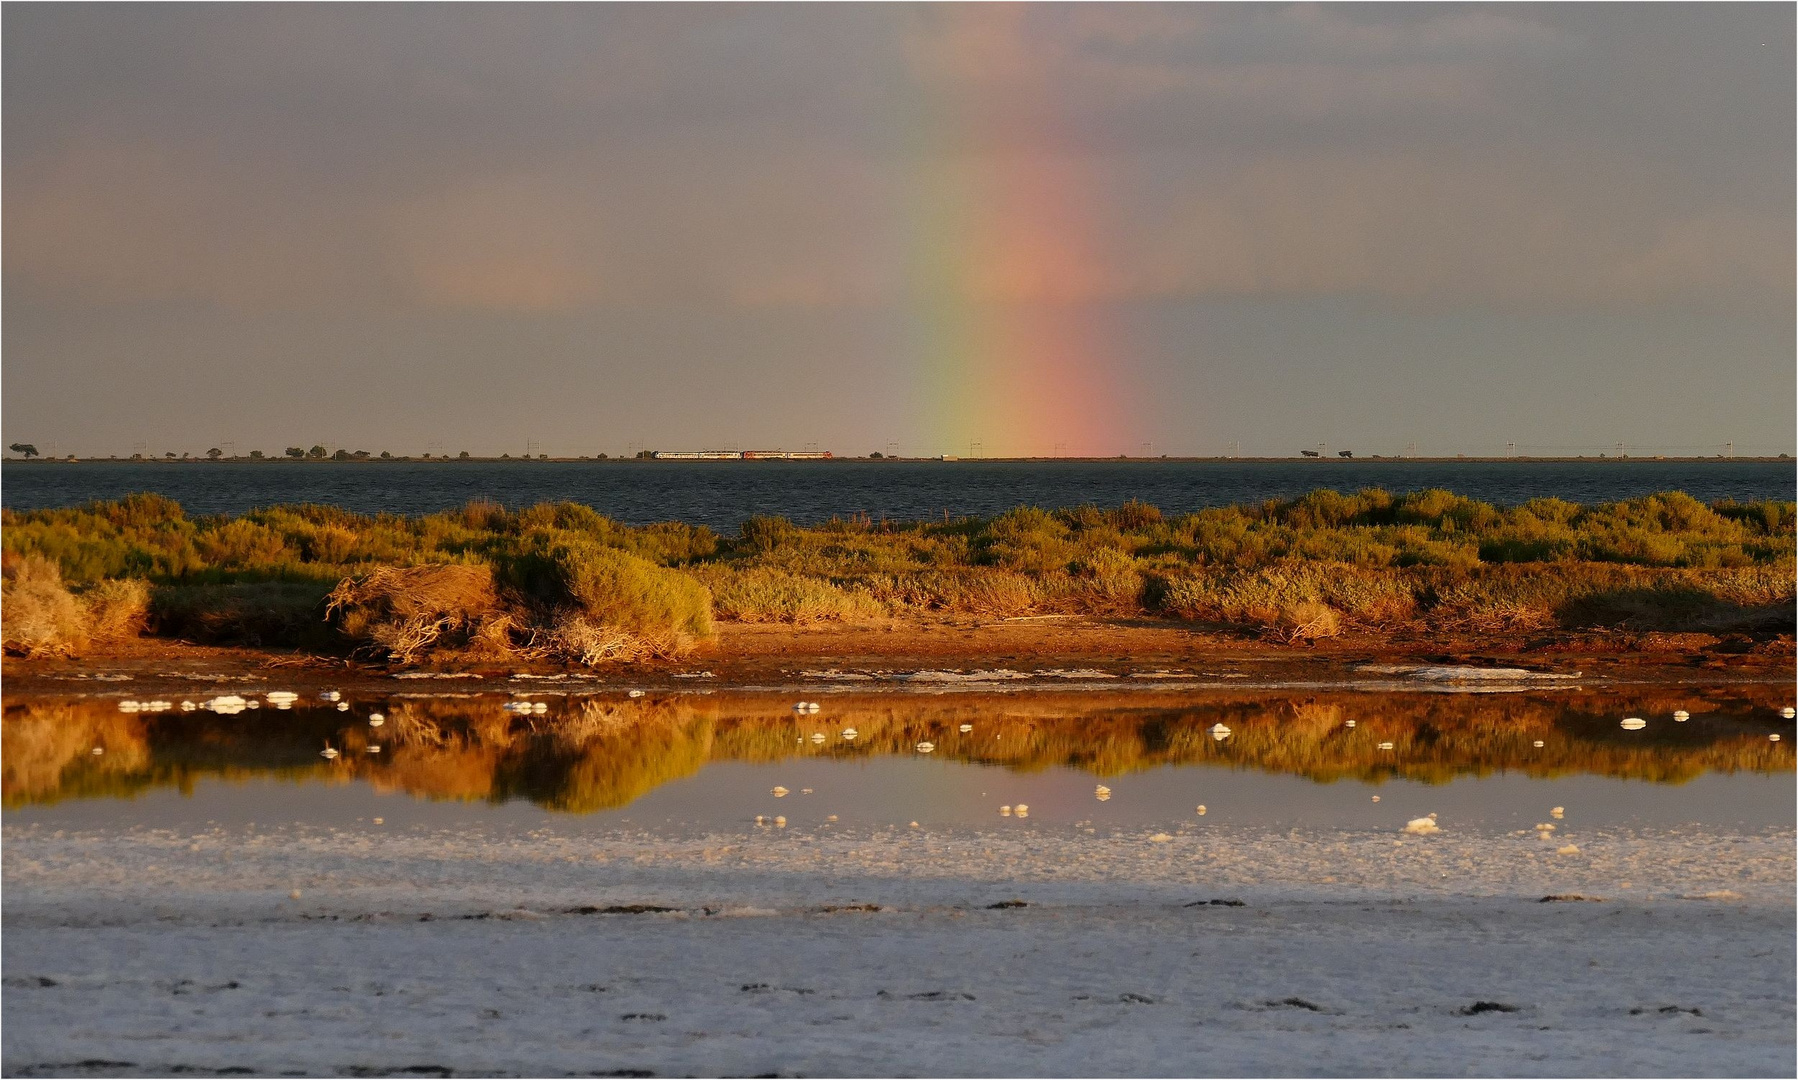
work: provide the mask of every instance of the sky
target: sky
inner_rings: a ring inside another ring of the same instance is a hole
[[[1621,443],[1638,453],[1791,452],[1796,427],[1793,5],[520,5],[114,5],[13,3],[1,10],[4,207],[0,414],[5,439],[81,455],[328,448],[571,456],[653,449],[774,448],[935,455],[1291,454],[1320,445],[1370,454],[1597,452]]]

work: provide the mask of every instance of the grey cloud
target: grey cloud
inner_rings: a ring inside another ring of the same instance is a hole
[[[1442,305],[1545,317],[1667,310],[1738,319],[1789,337],[1794,217],[1793,11],[1789,6],[1505,5],[37,5],[4,8],[4,288],[10,324],[9,374],[77,343],[52,329],[103,311],[112,326],[158,304],[250,324],[260,317],[373,320],[604,318],[730,321],[823,312],[877,320],[889,363],[907,363],[900,325],[924,295],[979,305],[1368,300],[1397,320]],[[953,273],[920,264],[927,245],[950,251]]]

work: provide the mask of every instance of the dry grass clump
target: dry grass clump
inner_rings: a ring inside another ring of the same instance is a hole
[[[102,581],[76,594],[64,584],[58,565],[42,557],[6,555],[4,561],[0,622],[4,624],[4,651],[23,656],[74,656],[92,643],[114,641],[136,636],[144,628],[149,610],[150,588],[147,582],[133,578]]]
[[[1038,586],[1030,577],[1014,571],[985,567],[972,567],[963,569],[932,570],[896,576],[872,578],[866,583],[872,598],[895,608],[932,611],[944,613],[996,617],[1009,617],[1033,611],[1038,601]]]
[[[85,609],[64,584],[58,566],[45,558],[33,556],[17,557],[9,554],[0,566],[0,634],[6,653],[24,656],[74,655],[88,643],[88,632]]]
[[[90,641],[101,642],[117,641],[138,636],[146,627],[150,610],[152,590],[148,582],[139,578],[103,580],[83,591],[78,598],[83,607]]]
[[[693,575],[711,590],[715,613],[721,618],[744,622],[776,622],[797,624],[879,618],[887,609],[864,590],[847,590],[831,582],[765,566],[732,567],[709,565],[695,568]]]
[[[1340,620],[1335,610],[1317,601],[1305,601],[1294,604],[1281,605],[1278,609],[1258,612],[1256,621],[1262,623],[1264,635],[1285,644],[1309,644],[1321,639],[1337,636],[1341,631]]]
[[[638,659],[648,655],[665,656],[658,652],[654,643],[615,626],[593,620],[582,614],[571,614],[563,617],[544,637],[542,646],[546,654],[587,666],[594,666],[605,662]]]
[[[405,664],[449,636],[464,645],[476,634],[482,621],[498,612],[500,605],[491,566],[464,564],[441,564],[409,567],[381,567],[359,577],[343,579],[327,596],[325,616],[334,619],[343,634]]]
[[[1249,625],[1276,639],[1290,642],[1311,641],[1340,634],[1345,622],[1362,627],[1389,626],[1407,621],[1416,615],[1420,603],[1410,580],[1398,572],[1339,564],[1294,562],[1252,571],[1214,571],[1157,578],[1151,590],[1161,610],[1180,617]]]

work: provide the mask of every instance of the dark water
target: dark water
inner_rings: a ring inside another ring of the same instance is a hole
[[[730,531],[754,513],[780,514],[805,524],[856,513],[904,520],[956,515],[990,515],[1024,503],[1052,507],[1142,499],[1175,513],[1232,503],[1295,496],[1322,486],[1346,491],[1378,486],[1397,493],[1438,487],[1486,501],[1509,505],[1544,495],[1582,503],[1610,501],[1666,490],[1682,490],[1701,500],[1793,499],[1798,477],[1794,462],[1716,462],[1352,462],[1338,461],[1242,462],[750,462],[202,463],[7,464],[1,474],[0,504],[15,509],[67,506],[149,490],[177,499],[192,514],[238,513],[275,503],[318,502],[365,513],[421,514],[452,508],[474,499],[491,499],[510,507],[565,500],[583,503],[630,524],[674,519]]]
[[[1120,828],[1179,822],[1207,828],[1317,826],[1399,829],[1409,819],[1437,811],[1464,829],[1525,830],[1562,805],[1565,827],[1699,824],[1789,828],[1794,820],[1793,723],[1778,714],[1790,688],[1679,688],[1473,696],[1381,693],[1111,695],[1094,703],[995,701],[978,696],[825,695],[821,713],[801,716],[772,695],[534,695],[541,713],[515,695],[393,696],[326,702],[307,697],[290,709],[182,709],[179,694],[153,712],[120,712],[118,698],[8,699],[3,722],[7,823],[85,826],[125,820],[157,827],[241,822],[346,824],[380,817],[395,825],[585,820],[593,828],[735,827],[781,818],[795,826],[983,825]],[[1620,726],[1629,715],[1645,718],[1639,731]]]

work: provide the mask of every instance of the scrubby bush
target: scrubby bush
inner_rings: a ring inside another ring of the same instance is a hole
[[[8,555],[0,572],[0,627],[6,653],[25,656],[73,655],[86,646],[88,639],[84,608],[63,583],[60,572],[54,563],[41,557]]]
[[[171,500],[146,494],[69,509],[0,513],[0,543],[10,559],[32,558],[61,572],[53,587],[38,570],[20,594],[22,608],[60,644],[126,634],[141,619],[146,588],[152,632],[209,641],[318,646],[347,642],[404,659],[434,646],[583,659],[676,653],[711,633],[712,611],[734,620],[803,623],[922,613],[985,618],[1051,613],[1128,615],[1154,613],[1219,622],[1296,640],[1316,638],[1327,624],[1309,604],[1329,609],[1341,630],[1393,628],[1529,629],[1563,626],[1790,628],[1796,516],[1792,502],[1702,503],[1676,492],[1587,507],[1547,498],[1503,508],[1438,490],[1401,495],[1368,489],[1350,494],[1326,491],[1169,517],[1134,499],[1118,507],[1017,508],[994,517],[888,523],[857,514],[806,528],[780,517],[751,517],[733,537],[676,522],[629,527],[580,504],[561,502],[512,511],[490,501],[425,516],[363,515],[324,505],[277,506],[234,517],[189,517]],[[344,598],[325,623],[326,595],[345,582],[352,591],[381,575],[488,574],[477,602],[409,608],[401,592]]]
[[[711,598],[706,587],[688,573],[663,567],[619,549],[605,547],[582,535],[554,530],[541,530],[529,536],[502,564],[502,575],[527,603],[536,607],[538,622],[559,623],[575,617],[631,634],[655,655],[678,656],[713,634]]]
[[[359,577],[343,579],[327,597],[326,616],[334,619],[343,634],[396,660],[407,663],[448,636],[464,644],[473,639],[485,621],[499,614],[500,606],[491,568],[485,565],[443,564],[408,567],[383,567]]]

